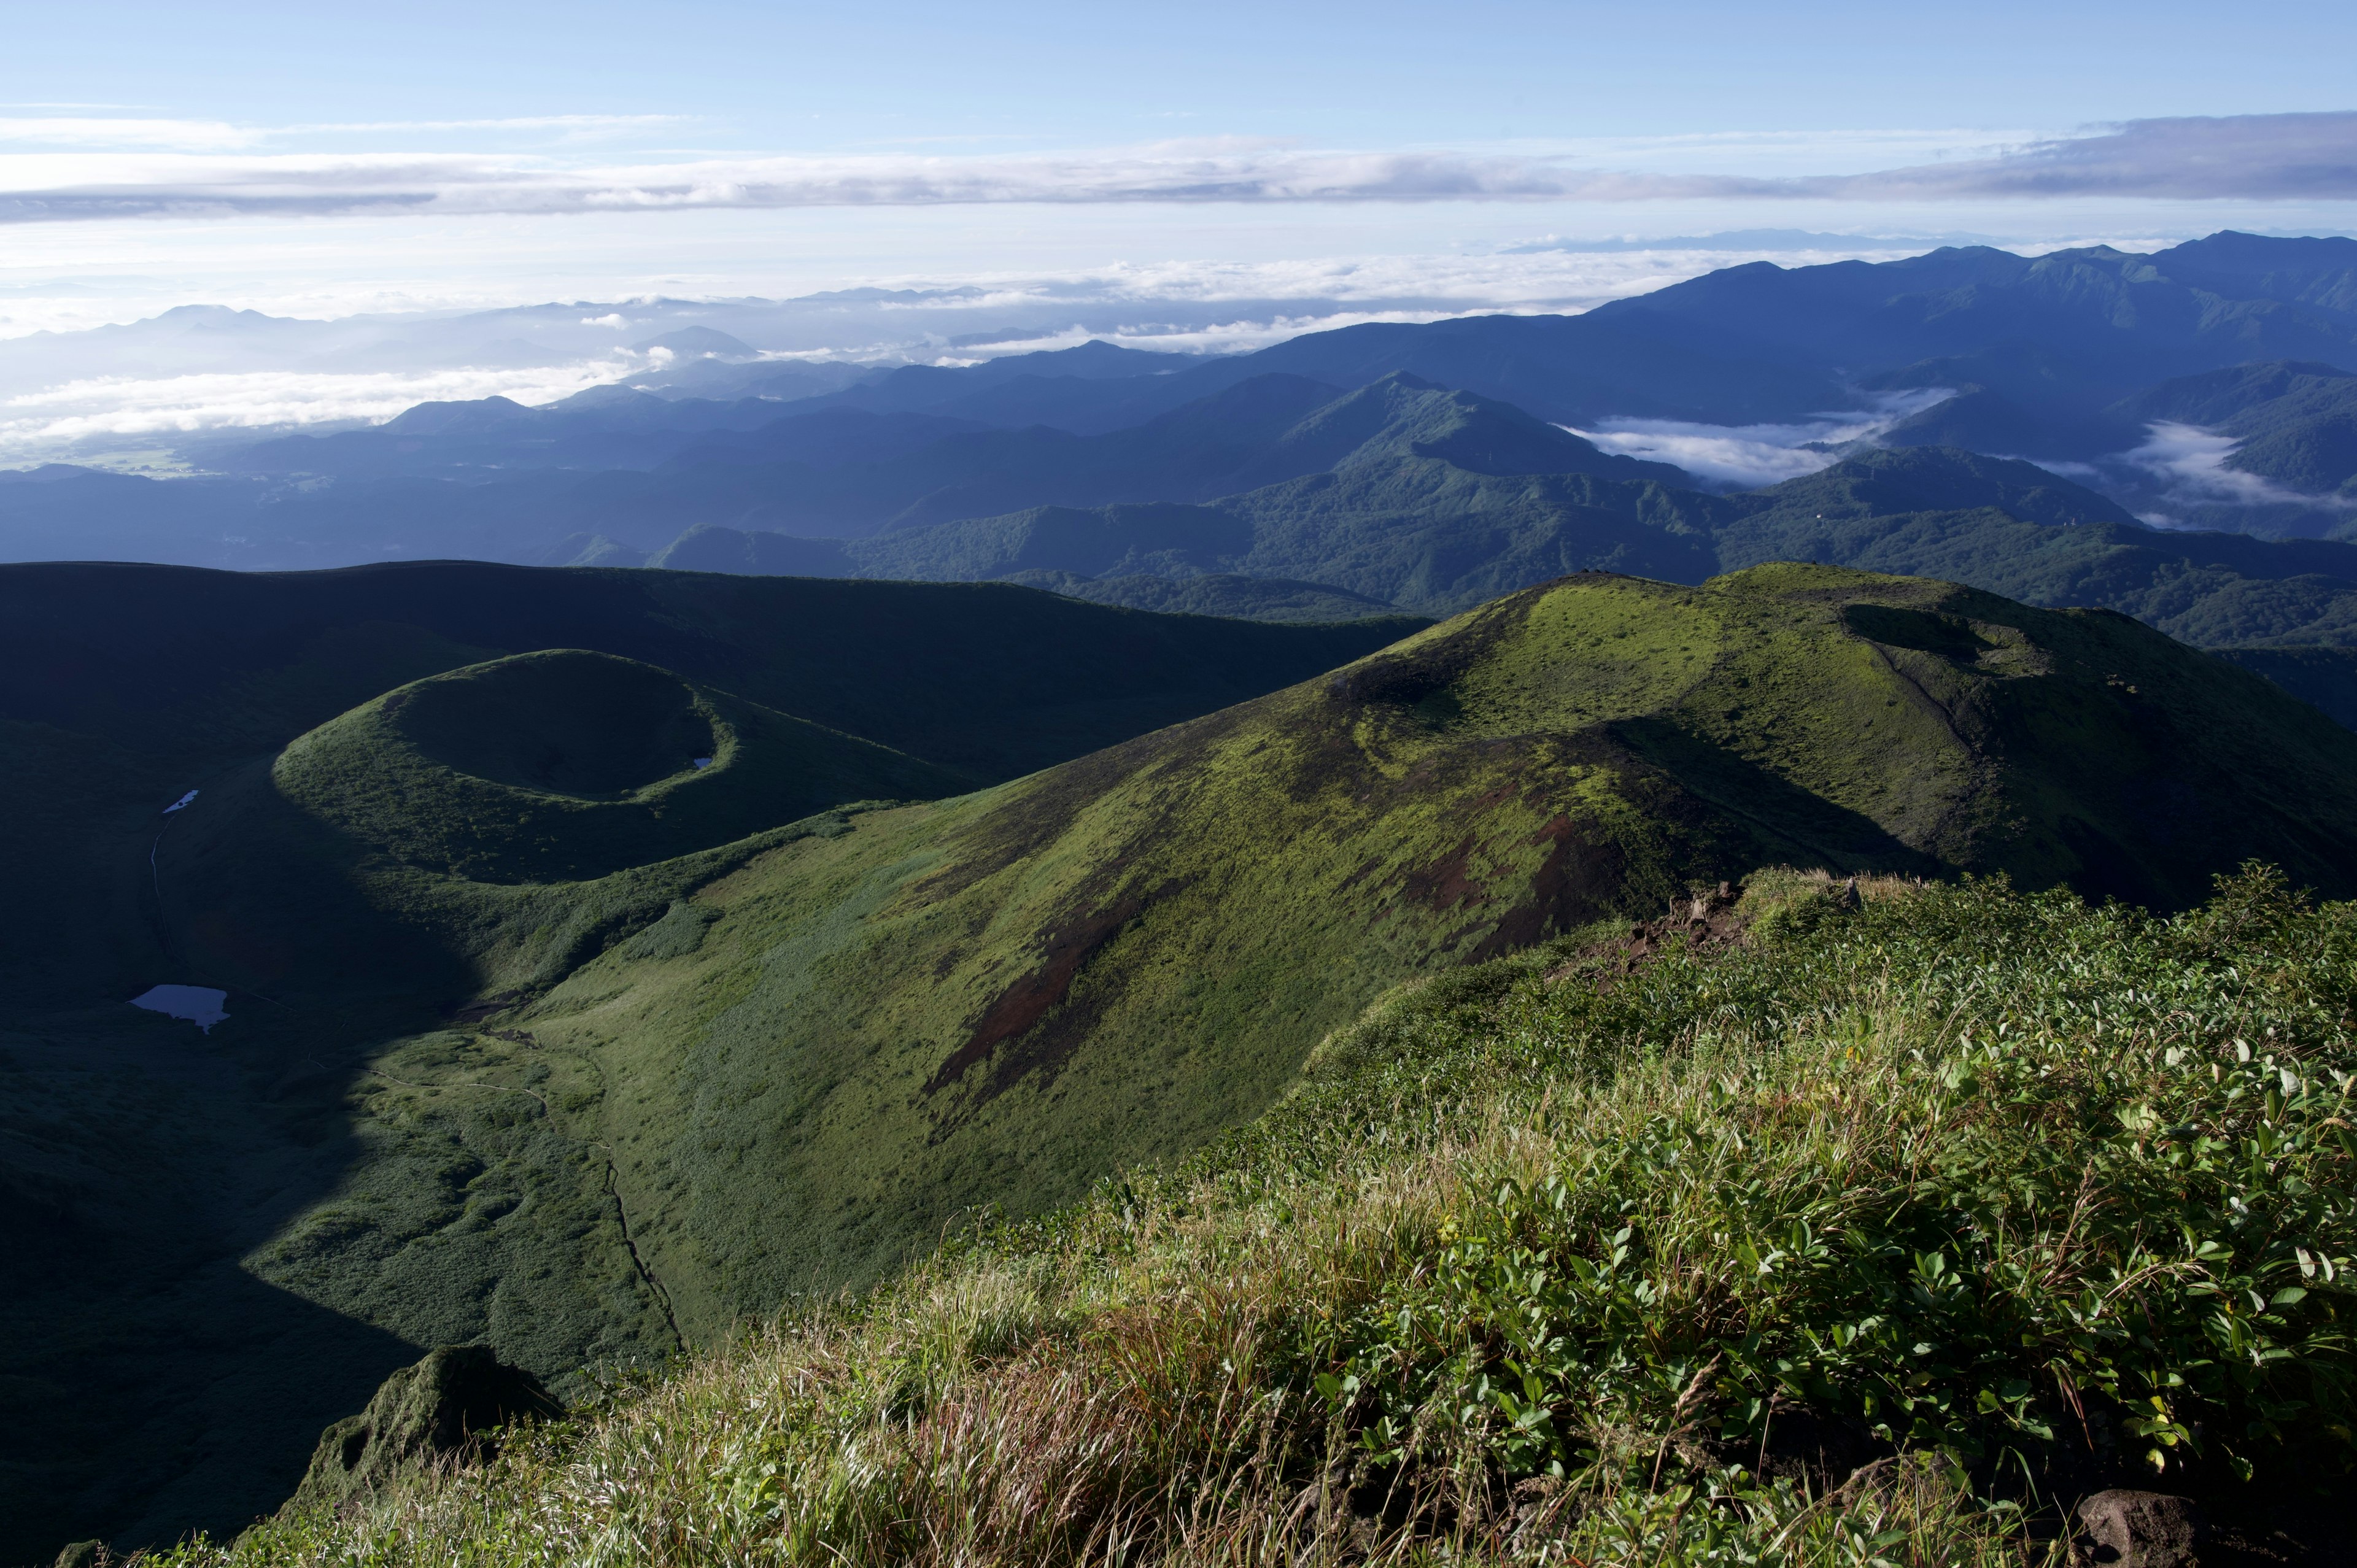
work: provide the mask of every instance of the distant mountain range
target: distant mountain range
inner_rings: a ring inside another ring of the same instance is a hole
[[[1736,269],[1584,315],[1357,327],[1215,360],[1091,346],[958,368],[823,367],[761,357],[759,336],[668,319],[637,351],[666,369],[539,409],[496,398],[418,405],[380,427],[206,449],[207,474],[163,480],[57,465],[1,476],[0,617],[0,1191],[22,1287],[0,1294],[0,1412],[21,1439],[0,1476],[0,1557],[42,1556],[97,1530],[122,1547],[236,1528],[286,1498],[322,1430],[431,1346],[483,1343],[572,1398],[817,1294],[873,1282],[980,1214],[1038,1215],[1127,1167],[1183,1157],[1287,1095],[1314,1047],[1399,985],[1558,938],[1598,942],[1762,867],[2012,880],[2178,909],[2253,858],[2332,898],[2357,892],[2357,532],[2344,525],[2356,472],[2357,243],[2219,237],[2151,256],[1952,249],[1891,265]],[[1745,488],[1704,482],[1713,449],[1749,445],[1798,476]],[[200,314],[169,324],[179,348],[280,326]],[[549,306],[551,331],[614,330]]]
[[[2357,636],[2357,561],[2338,540],[2357,536],[2357,242],[2222,234],[2144,257],[2097,247],[2029,258],[1969,246],[1888,263],[1736,267],[1575,317],[1495,317],[1312,333],[1252,354],[1205,360],[1095,344],[968,365],[878,370],[766,360],[729,333],[684,328],[637,345],[674,368],[533,409],[502,399],[423,404],[376,428],[206,449],[212,473],[166,481],[57,466],[0,475],[0,553],[22,559],[117,558],[262,569],[436,557],[840,576],[1017,581],[1107,603],[1294,619],[1446,613],[1570,570],[1609,569],[1683,581],[1783,557],[1939,574],[2043,604],[2109,604],[2203,643],[2337,644]],[[1866,437],[1817,446],[1818,475],[1733,495],[1621,449],[1677,451],[1879,401]],[[2026,456],[2068,470],[2019,471]]]
[[[0,1296],[0,1412],[23,1437],[0,1472],[0,1561],[29,1562],[97,1532],[126,1549],[204,1529],[221,1540],[286,1498],[327,1423],[364,1409],[380,1380],[438,1344],[487,1344],[570,1397],[733,1335],[794,1298],[870,1283],[981,1212],[1034,1215],[1128,1167],[1181,1157],[1286,1095],[1315,1046],[1393,987],[1610,920],[1628,923],[1764,865],[1942,876],[1977,872],[2174,908],[2254,856],[2335,897],[2357,889],[2357,737],[2256,678],[2104,611],[2035,609],[1976,590],[1813,565],[1762,565],[1697,587],[1591,574],[1506,596],[1448,623],[1298,627],[1131,613],[999,585],[840,582],[451,563],[280,575],[70,563],[0,566],[0,1191],[17,1272]],[[2056,518],[2083,503],[2020,464],[1970,470],[1983,496]],[[1906,468],[1823,487],[1808,506],[1908,499]],[[205,1023],[128,1004],[164,984],[213,996]]]

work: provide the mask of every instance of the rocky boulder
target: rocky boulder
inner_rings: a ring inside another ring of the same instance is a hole
[[[394,1372],[381,1385],[365,1412],[327,1427],[289,1509],[338,1503],[382,1484],[401,1470],[425,1463],[478,1464],[496,1453],[495,1431],[525,1421],[560,1416],[564,1407],[531,1373],[500,1361],[488,1346],[438,1347],[414,1365]]]
[[[2190,1498],[2163,1494],[2114,1488],[2082,1499],[2075,1511],[2082,1531],[2078,1555],[2081,1561],[2117,1568],[2198,1568],[2203,1531],[2199,1509]]]

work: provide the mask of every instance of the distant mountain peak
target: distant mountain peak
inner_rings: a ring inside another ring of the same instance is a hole
[[[646,355],[660,349],[683,358],[711,358],[748,360],[759,359],[759,351],[733,336],[707,327],[690,325],[631,345],[630,351]]]

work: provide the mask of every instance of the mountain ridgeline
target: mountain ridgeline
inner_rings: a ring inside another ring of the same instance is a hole
[[[587,1399],[586,1444],[662,1373],[809,1302],[903,1302],[949,1278],[972,1324],[857,1395],[900,1444],[936,1430],[951,1363],[1051,1383],[1072,1327],[994,1339],[984,1273],[1049,1243],[1144,1260],[1175,1210],[1142,1193],[1196,1159],[1301,1159],[1324,1182],[1352,1127],[1437,1137],[1463,1084],[1429,1066],[1482,1030],[1558,1069],[1594,1043],[1579,1094],[1673,1062],[1711,1019],[1837,995],[1844,1064],[1875,1061],[1888,1024],[1839,922],[1934,996],[1975,940],[2071,1019],[2093,1015],[2021,930],[2095,942],[2144,1008],[2198,994],[2213,1033],[2257,1009],[2344,1032],[2336,914],[2287,891],[2357,899],[2357,531],[2341,538],[2357,345],[2357,243],[2222,236],[2156,253],[1949,249],[1881,266],[1738,267],[1577,316],[1355,327],[1215,360],[1092,346],[960,367],[784,364],[710,327],[669,333],[655,371],[556,404],[429,403],[374,429],[209,442],[171,481],[55,466],[1,476],[0,610],[0,1197],[16,1221],[18,1289],[0,1297],[0,1563],[102,1534],[119,1551],[243,1529],[311,1482],[320,1542],[362,1525],[371,1434],[463,1360],[549,1409]],[[2045,1052],[2007,1106],[2079,1103],[2060,1203],[2103,1159],[2185,1184],[2209,1137],[2061,1036],[1952,1038],[1983,1078],[1919,1051],[1892,1080],[1956,1138],[2021,1050]],[[1381,1500],[1429,1423],[1368,1392],[1424,1352],[1415,1301],[1370,1296],[1303,1327],[1282,1378],[1350,1447],[1350,1540],[1437,1520]],[[1854,1245],[1831,1208],[1792,1221],[1742,1290],[1783,1291],[1781,1268],[1902,1261],[1844,1299],[1865,1345],[1907,1269],[1941,1312],[1986,1209],[1943,1231],[1915,1201],[1904,1240]],[[1739,490],[1615,449],[1652,430],[1794,424],[1865,401],[1870,435],[1785,455],[1803,476]],[[1565,1404],[1492,1373],[1487,1328],[1453,1411],[1512,1451],[1448,1508],[1525,1498]],[[1760,1370],[1699,1341],[1658,1350],[1668,1428]],[[727,1508],[782,1530],[783,1449],[728,1447]],[[2031,1338],[2010,1318],[1972,1422],[2028,1429],[2047,1392],[2005,1393]],[[1415,1281],[1484,1279],[1501,1258],[1416,1219]],[[1736,1056],[1695,1128],[1799,1103]],[[2251,1323],[2282,1323],[2330,1269],[2284,1243]],[[1720,1434],[1768,1479],[1817,1484],[1736,1413]],[[2326,1090],[2266,1058],[2267,1095],[2322,1127]],[[1790,1445],[1867,1433],[1761,1394]],[[1554,1191],[1518,1165],[1472,1184],[1508,1207]],[[2244,1092],[2225,1067],[2190,1078],[2205,1125]],[[1232,1324],[1212,1365],[1237,1389],[1258,1365]],[[1565,1197],[1531,1223],[1621,1236]],[[1029,1438],[961,1474],[1032,1475]],[[2253,956],[2297,929],[2328,944],[2285,963]],[[1335,1360],[1357,1324],[1399,1352]],[[1292,1203],[1254,1175],[1222,1202]]]
[[[558,1376],[600,1362],[657,1361],[678,1338],[630,1256],[601,1133],[553,1142],[520,1110],[585,1093],[593,1058],[534,1058],[517,1092],[459,1090],[511,1142],[490,1165],[446,1139],[420,1142],[354,1106],[438,1075],[379,1058],[389,1040],[429,1037],[477,996],[544,986],[616,940],[650,951],[693,938],[698,915],[672,902],[781,835],[843,832],[836,806],[962,794],[1288,685],[1373,650],[1419,622],[1308,628],[1137,614],[1006,585],[856,584],[435,563],[277,576],[124,564],[0,566],[0,872],[12,892],[0,914],[0,1190],[16,1224],[17,1289],[5,1294],[7,1465],[0,1469],[0,1561],[15,1562],[101,1530],[125,1545],[237,1527],[276,1506],[325,1423],[359,1412],[380,1378],[419,1354],[386,1313],[436,1300],[499,1324],[503,1353]],[[336,1302],[311,1271],[253,1261],[298,1214],[381,1237],[340,1262]],[[209,1030],[124,1004],[161,983],[226,992],[227,1019]]]
[[[1457,447],[1383,435],[1322,472],[1211,503],[1056,507],[835,541],[698,525],[649,561],[662,568],[920,580],[1008,580],[1155,608],[1189,582],[1210,613],[1341,620],[1389,609],[1444,615],[1562,573],[1604,569],[1689,583],[1763,561],[1799,560],[1967,582],[2036,604],[2117,607],[2196,645],[2344,646],[2357,637],[2357,544],[2151,529],[2105,496],[2026,462],[1944,448],[1873,449],[1763,490],[1722,497],[1646,478],[1543,469],[1548,451],[1524,449],[1525,467],[1502,458],[1513,424],[1489,441],[1474,434],[1503,412],[1500,405],[1393,380],[1353,395],[1365,402],[1381,392],[1423,417],[1438,407],[1457,424]],[[1239,596],[1229,578],[1315,585],[1329,593]],[[1491,455],[1476,466],[1464,457],[1475,446]]]
[[[1702,443],[1753,440],[1744,427],[1847,424],[1873,444],[2061,462],[2110,501],[2169,527],[2335,539],[2351,530],[2349,377],[2357,371],[2357,242],[2223,234],[2145,256],[2094,247],[2029,258],[1969,246],[1884,263],[1733,267],[1573,317],[1494,317],[1311,333],[1251,354],[1206,359],[1092,344],[966,366],[822,367],[691,353],[674,381],[645,374],[535,410],[501,399],[421,405],[378,428],[190,446],[190,477],[163,481],[57,465],[0,477],[0,553],[17,559],[137,558],[254,570],[450,556],[533,564],[705,560],[726,570],[899,571],[848,545],[892,532],[1056,508],[1207,504],[1255,496],[1294,512],[1283,491],[1392,451],[1491,478],[1549,475],[1706,490],[1675,471],[1571,435],[1685,422]],[[1349,550],[1284,547],[1285,567],[1246,570],[1367,594]],[[1324,498],[1319,530],[1382,531],[1399,518],[1398,499],[1381,489]],[[1477,532],[1446,542],[1451,557],[1516,547]],[[1400,607],[1432,612],[1474,601],[1423,587]],[[1457,409],[1414,408],[1402,389],[1458,393]],[[1511,564],[1458,575],[1501,585],[1531,563]],[[752,541],[682,539],[697,528],[759,536]],[[1195,575],[1178,564],[1114,576]],[[842,552],[780,540],[843,541]],[[1455,436],[1417,421],[1461,422]]]
[[[41,831],[11,842],[14,917],[6,1179],[40,1285],[9,1302],[15,1429],[40,1434],[8,1474],[16,1552],[101,1528],[124,1543],[239,1526],[291,1490],[319,1432],[425,1347],[480,1342],[571,1396],[587,1368],[655,1364],[794,1295],[875,1283],[979,1211],[1040,1213],[1119,1169],[1178,1158],[1275,1101],[1318,1039],[1398,983],[1635,914],[1776,863],[1939,877],[1972,871],[2174,908],[2250,857],[2334,895],[2357,890],[2357,736],[2255,676],[2107,610],[2042,610],[1956,585],[1809,565],[1769,565],[1690,585],[1592,573],[1512,593],[1438,626],[1291,627],[1143,615],[1011,587],[434,565],[266,578],[129,567],[13,567],[25,662],[6,701],[10,810]],[[123,1002],[158,983],[210,987],[226,998],[207,1030]]]

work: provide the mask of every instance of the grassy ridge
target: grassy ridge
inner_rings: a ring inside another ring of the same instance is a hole
[[[661,1381],[629,1389],[475,1475],[419,1478],[342,1517],[299,1513],[178,1563],[1330,1562],[1383,1557],[1665,1563],[1998,1563],[2060,1558],[2030,1528],[2055,1500],[2119,1479],[2195,1488],[2255,1536],[2349,1467],[2350,1348],[2339,1321],[2357,1238],[2345,1116],[2357,1073],[2357,924],[2350,906],[2308,907],[2260,873],[2174,921],[2005,887],[1868,883],[1863,911],[1846,914],[1824,880],[1756,878],[1753,936],[1733,948],[1668,948],[1631,973],[1620,942],[1568,940],[1398,993],[1326,1044],[1297,1090],[1256,1123],[1179,1168],[1133,1176],[1048,1219],[979,1233],[863,1301],[796,1309]]]
[[[812,583],[436,564],[272,576],[123,565],[0,565],[0,1205],[19,1220],[17,1286],[0,1300],[0,1563],[101,1530],[128,1543],[233,1524],[276,1505],[326,1421],[361,1409],[374,1383],[427,1343],[487,1335],[550,1374],[660,1359],[679,1343],[655,1285],[632,1262],[597,1106],[607,1087],[596,1058],[541,1051],[452,1019],[452,1005],[482,995],[543,990],[615,942],[647,955],[683,949],[705,926],[672,907],[746,858],[802,836],[850,831],[828,808],[875,796],[933,795],[1028,771],[1301,679],[1387,642],[1397,628],[1265,627],[1110,610],[1017,588]],[[469,707],[447,733],[404,735],[385,694],[503,685],[467,668],[562,648],[597,650],[680,698],[713,736],[716,767],[689,775],[696,733],[664,737],[665,702],[641,713],[607,681],[522,693]],[[544,744],[593,755],[623,730],[649,740],[660,777],[622,757],[614,779],[530,776]],[[229,1021],[210,1033],[124,1004],[158,982],[227,988]],[[326,725],[278,778],[278,752]],[[194,787],[189,811],[157,813]]]
[[[189,1210],[174,1227],[212,1268],[295,1316],[281,1335],[164,1359],[154,1380],[180,1433],[167,1450],[92,1412],[77,1444],[27,1459],[8,1506],[27,1518],[126,1520],[135,1540],[269,1506],[274,1453],[291,1487],[315,1433],[420,1345],[479,1339],[578,1393],[586,1362],[642,1363],[769,1314],[795,1294],[882,1279],[985,1205],[1039,1214],[1119,1168],[1175,1159],[1264,1111],[1294,1083],[1309,1047],[1399,981],[1478,961],[1779,862],[1932,872],[1992,871],[2178,908],[2201,897],[2207,874],[2259,854],[2337,894],[2357,861],[2357,739],[2267,685],[2113,614],[2041,612],[1947,585],[1780,566],[1689,587],[1592,575],[1524,592],[1313,681],[974,793],[924,805],[846,807],[716,844],[689,808],[729,800],[728,775],[678,773],[674,721],[737,727],[751,698],[645,666],[533,656],[427,681],[397,710],[369,703],[312,742],[356,768],[416,768],[397,833],[342,782],[306,802],[303,757],[227,765],[157,841],[151,805],[115,834],[97,888],[123,969],[229,986],[231,1019],[208,1036],[105,999],[13,1037],[18,1126],[61,1156],[117,1126],[90,1076],[102,1040],[135,1079],[192,1086],[130,1140]],[[113,1186],[80,1210],[63,1185],[57,1274],[111,1285],[18,1305],[16,1344],[51,1345],[71,1314],[91,1366],[123,1366],[167,1323],[217,1337],[234,1291],[188,1287],[171,1315],[108,1261],[146,1258]],[[512,881],[481,845],[544,820],[499,814],[520,800],[569,816],[663,804],[694,852],[582,881]],[[627,671],[642,726],[580,737],[558,703],[476,703],[512,676],[576,668]],[[269,1420],[205,1403],[228,1369],[274,1391]],[[360,1384],[271,1385],[271,1367],[308,1357]],[[425,693],[460,693],[490,726],[436,728]],[[749,744],[728,773],[763,779]],[[329,1355],[333,1332],[380,1336]],[[394,841],[442,846],[404,863]]]
[[[756,840],[576,888],[499,887],[388,866],[361,879],[372,920],[437,942],[451,996],[493,995],[503,1012],[373,1049],[431,1055],[440,1072],[395,1077],[538,1091],[536,1069],[579,1087],[548,1101],[549,1124],[610,1170],[638,1253],[691,1343],[797,1292],[877,1279],[981,1202],[1036,1212],[1120,1165],[1171,1158],[1257,1113],[1290,1084],[1308,1045],[1401,979],[1502,952],[1781,860],[1989,872],[2181,906],[2236,855],[2267,853],[2338,891],[2357,831],[2357,740],[2249,675],[2190,653],[2121,617],[2037,612],[1947,586],[1812,568],[1767,568],[1692,590],[1625,579],[1583,578],[1502,601],[1329,677],[996,789],[930,805],[869,810],[780,841]],[[491,1330],[436,1294],[384,1294],[383,1259],[444,1245],[436,1228],[332,1205],[284,1225],[255,1267],[315,1300],[430,1342]],[[372,1079],[345,1108],[371,1134],[345,1179],[393,1190],[424,1145],[465,1144],[491,1182],[516,1182],[476,1110],[386,1097]],[[206,902],[297,949],[326,918],[285,902],[286,875]],[[497,1222],[518,1243],[562,1217],[521,1208]],[[191,862],[189,897],[212,887]]]
[[[552,650],[489,662],[413,683],[350,711],[288,745],[272,769],[276,791],[377,858],[478,883],[579,882],[724,843],[850,801],[879,798],[932,798],[965,792],[975,780],[859,739],[688,683],[648,665],[583,650]]]

